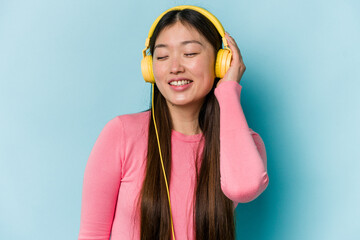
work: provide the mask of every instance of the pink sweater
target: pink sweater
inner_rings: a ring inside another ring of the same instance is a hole
[[[107,123],[100,134],[90,154],[85,171],[83,185],[80,230],[78,240],[109,240],[111,233],[111,240],[139,239],[139,215],[135,211],[135,200],[141,188],[146,164],[147,139],[150,111],[140,113],[117,116]],[[224,194],[234,202],[234,209],[238,204],[251,201],[258,197],[267,187],[269,180],[267,173],[267,161],[265,147],[260,135],[249,128],[240,103],[240,95],[242,86],[235,82],[229,81],[220,84],[215,90],[215,94],[220,106],[220,161],[221,187]],[[192,215],[193,209],[192,204],[195,182],[195,152],[198,145],[203,146],[202,134],[192,135],[186,135],[172,130],[172,165],[170,191],[175,236],[177,240],[188,239],[193,239],[194,232]]]

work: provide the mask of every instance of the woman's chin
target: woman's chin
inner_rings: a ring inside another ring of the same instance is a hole
[[[185,108],[193,107],[197,108],[198,107],[202,104],[203,100],[191,100],[191,101],[188,99],[176,99],[178,100],[168,101],[167,100],[168,106],[174,107]]]

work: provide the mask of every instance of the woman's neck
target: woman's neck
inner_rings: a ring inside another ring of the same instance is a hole
[[[170,114],[172,119],[173,129],[176,131],[186,135],[193,135],[201,133],[201,130],[199,126],[198,120],[199,114],[202,104],[203,103],[195,104],[191,104],[191,106],[183,106],[173,105],[170,103],[168,103],[168,106]]]

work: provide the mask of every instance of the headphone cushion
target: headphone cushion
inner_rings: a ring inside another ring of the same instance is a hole
[[[152,60],[152,56],[150,55],[146,56],[141,60],[141,69],[143,77],[146,82],[155,83],[155,81],[153,71]]]
[[[215,66],[215,74],[217,78],[223,78],[225,75],[230,66],[232,55],[229,49],[220,49],[217,54],[217,56]]]

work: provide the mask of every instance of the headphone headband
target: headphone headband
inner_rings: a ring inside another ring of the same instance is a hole
[[[229,49],[227,41],[225,37],[225,32],[223,27],[219,20],[211,13],[208,11],[200,7],[189,5],[183,5],[179,6],[173,7],[164,12],[159,16],[157,18],[152,25],[145,43],[145,49],[143,50],[143,54],[144,58],[146,55],[146,51],[149,47],[150,41],[150,39],[158,23],[165,14],[171,11],[175,10],[179,10],[190,9],[198,12],[204,16],[210,21],[211,21],[216,28],[220,35],[221,35],[224,48]]]

